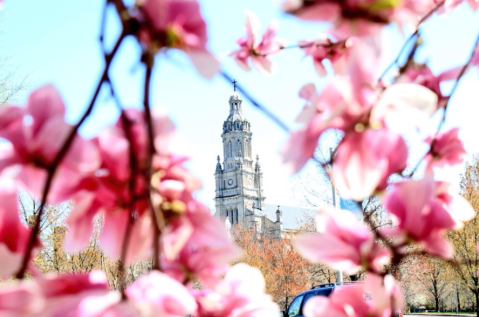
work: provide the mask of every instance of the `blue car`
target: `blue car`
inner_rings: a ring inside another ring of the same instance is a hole
[[[303,310],[307,301],[311,298],[315,296],[328,296],[332,293],[335,288],[340,287],[344,285],[352,284],[352,282],[343,284],[329,283],[315,285],[310,289],[301,293],[296,296],[289,306],[288,311],[281,311],[280,317],[304,317]],[[395,314],[396,317],[402,317],[403,315],[401,311],[397,311]],[[364,294],[364,299],[368,301],[368,293]]]
[[[315,285],[312,288],[297,295],[291,303],[289,307],[287,312],[283,311],[281,312],[281,316],[286,317],[303,317],[303,310],[306,302],[311,298],[315,296],[329,296],[334,289],[339,286],[335,283],[327,283],[323,284]]]

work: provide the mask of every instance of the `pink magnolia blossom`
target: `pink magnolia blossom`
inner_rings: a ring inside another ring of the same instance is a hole
[[[324,89],[322,93],[318,94],[313,84],[307,84],[301,89],[299,94],[301,98],[306,99],[307,103],[299,116],[296,120],[305,124],[302,128],[292,133],[287,142],[281,150],[284,162],[289,164],[293,172],[299,171],[313,154],[318,144],[318,141],[323,132],[329,129],[337,129],[345,131],[351,129],[355,123],[370,107],[360,102],[353,96],[353,89],[350,82],[341,78],[334,78]]]
[[[381,271],[383,265],[387,264],[389,260],[390,252],[376,243],[374,238],[367,227],[361,222],[356,217],[353,213],[343,210],[321,210],[315,217],[316,228],[319,233],[306,234],[301,236],[296,239],[295,246],[299,253],[307,259],[313,262],[320,262],[328,264],[335,269],[352,273],[356,272],[362,267],[367,270],[377,272]]]
[[[413,83],[395,83],[384,90],[372,111],[370,118],[370,124],[373,126],[384,126],[395,132],[401,133],[421,128],[422,124],[434,114],[438,108],[438,95],[430,89],[422,85]]]
[[[459,128],[454,128],[439,134],[435,137],[434,142],[430,137],[424,141],[433,145],[432,146],[430,153],[426,159],[432,165],[440,167],[446,165],[456,165],[462,163],[466,154],[467,154],[462,141],[458,136]]]
[[[11,181],[4,178],[0,179],[0,237],[0,258],[2,259],[0,267],[0,279],[7,278],[13,274],[19,269],[31,235],[31,231],[20,221],[19,216],[17,196],[17,192],[16,188]]]
[[[137,4],[145,16],[149,23],[148,27],[144,24],[139,33],[139,39],[152,49],[169,48],[176,48],[182,50],[187,53],[196,68],[201,75],[207,78],[213,77],[219,71],[219,64],[215,57],[207,50],[206,46],[208,38],[207,33],[207,26],[201,14],[199,3],[195,0],[140,0]]]
[[[105,275],[100,271],[94,271],[88,274],[63,275],[59,276],[43,276],[30,280],[21,281],[14,284],[4,286],[0,288],[0,316],[19,316],[32,317],[49,316],[53,317],[74,316],[79,316],[75,312],[82,301],[92,296],[101,296],[108,293],[108,287]]]
[[[125,291],[126,298],[123,301],[119,292],[112,292],[99,296],[91,296],[83,300],[77,308],[75,316],[90,317],[153,317],[157,316],[172,317],[181,317],[195,312],[197,308],[196,300],[183,285],[163,273],[156,271],[152,271],[147,274],[143,275],[130,285]]]
[[[65,240],[65,245],[68,250],[77,251],[84,247],[89,241],[93,228],[93,218],[98,214],[104,214],[104,223],[100,238],[100,243],[110,257],[117,258],[120,254],[124,234],[131,212],[137,212],[133,226],[126,262],[130,263],[134,258],[140,259],[150,256],[154,229],[151,214],[148,210],[148,189],[146,184],[151,181],[146,179],[148,162],[148,141],[145,118],[143,112],[133,109],[129,109],[124,112],[131,124],[129,128],[132,136],[134,149],[136,157],[138,174],[136,179],[135,196],[140,198],[136,198],[131,211],[129,206],[132,199],[129,187],[131,172],[129,156],[129,142],[125,134],[125,127],[120,117],[117,124],[101,132],[96,140],[102,160],[100,168],[85,178],[81,182],[73,192],[76,203],[66,222],[70,227]],[[168,140],[173,136],[174,126],[164,112],[153,111],[153,120],[155,143],[156,150],[163,161],[169,161]],[[166,167],[176,167],[176,163],[162,164]],[[185,178],[186,172],[182,174],[175,172]]]
[[[185,210],[183,216],[178,216],[167,224],[164,230],[162,237],[162,249],[165,255],[163,259],[164,265],[162,265],[167,267],[166,272],[174,276],[181,282],[185,283],[191,281],[191,276],[195,276],[200,279],[203,284],[211,288],[218,283],[222,275],[227,271],[229,263],[240,258],[241,253],[237,247],[233,244],[221,221],[213,216],[205,206],[195,200],[182,198],[185,204]]]
[[[338,76],[334,77],[326,86],[320,94],[316,90],[313,84],[306,85],[301,89],[299,95],[308,102],[297,120],[304,124],[300,129],[292,133],[290,137],[281,150],[283,160],[293,172],[299,171],[313,154],[318,144],[319,139],[323,132],[329,129],[338,129],[347,133],[353,129],[357,123],[368,125],[367,117],[378,97],[378,92],[374,86],[375,78],[374,74],[377,67],[377,60],[382,55],[376,39],[373,37],[365,41],[355,44],[348,53],[347,73],[350,77]]]
[[[344,74],[346,70],[347,64],[348,53],[355,41],[352,37],[344,41],[334,42],[328,39],[313,41],[300,41],[298,44],[303,50],[306,56],[311,56],[317,73],[321,76],[326,76],[327,72],[323,63],[324,60],[328,59],[331,63],[336,74]]]
[[[119,297],[112,298],[111,302],[105,301],[104,303],[101,298],[95,298],[93,302],[91,301],[83,303],[82,308],[81,316],[87,317],[128,316],[132,315],[125,313],[125,307],[127,311],[136,312],[133,316],[149,317],[157,316],[172,317],[181,317],[195,312],[197,308],[196,300],[183,285],[167,276],[166,274],[156,271],[152,271],[147,274],[142,276],[128,287],[125,292],[127,297],[126,302],[122,303]],[[93,305],[96,301],[99,305]]]
[[[405,71],[396,81],[398,83],[415,83],[423,86],[428,88],[436,94],[438,98],[438,108],[443,106],[446,101],[447,101],[447,97],[442,94],[440,87],[440,83],[443,81],[453,79],[452,77],[456,78],[458,73],[453,70],[449,70],[438,75],[435,75],[429,67],[425,64],[411,62],[408,66]],[[452,74],[448,75],[450,71]]]
[[[451,193],[447,183],[435,182],[428,173],[425,178],[418,180],[412,180],[395,183],[391,192],[384,198],[383,203],[387,210],[394,216],[397,221],[397,228],[385,229],[383,234],[399,237],[398,244],[405,243],[410,240],[421,243],[425,250],[430,253],[446,258],[452,256],[453,249],[443,236],[446,230],[461,228],[463,222],[474,218],[474,211],[467,201],[462,197],[456,194]]]
[[[387,180],[389,176],[395,173],[403,171],[407,167],[408,150],[407,145],[401,135],[390,131],[386,129],[367,129],[362,132],[353,132],[345,136],[338,148],[332,170],[332,178],[336,187],[343,197],[361,201],[365,198],[370,196],[376,191],[385,189],[387,185]]]
[[[433,6],[432,1],[405,1],[399,2],[375,0],[350,0],[346,1],[294,0],[287,0],[282,3],[283,10],[298,17],[300,19],[321,21],[334,23],[330,31],[335,36],[341,38],[353,35],[364,36],[379,32],[380,28],[390,23],[394,22],[398,24],[411,23],[415,23],[419,17],[429,11]]]
[[[261,272],[257,269],[241,263],[231,268],[226,274],[223,280],[218,284],[214,290],[195,291],[194,293],[198,304],[198,311],[196,316],[201,317],[208,317],[212,316],[219,317],[232,317],[237,316],[248,317],[261,316],[270,317],[275,317],[279,315],[279,310],[277,305],[271,301],[271,297],[265,293],[265,282]]]
[[[254,12],[245,9],[245,13],[247,17],[246,22],[246,36],[237,40],[237,43],[241,48],[229,54],[232,56],[239,66],[248,71],[251,69],[248,63],[249,58],[254,67],[266,73],[272,73],[276,71],[275,66],[266,56],[278,52],[284,45],[284,41],[277,38],[275,38],[277,32],[278,26],[277,20],[273,20],[264,33],[261,41],[257,44],[257,39],[259,38],[260,24],[258,17]]]
[[[11,142],[12,147],[7,156],[3,153],[3,167],[17,167],[16,172],[17,178],[21,184],[37,198],[41,197],[47,174],[47,169],[51,166],[61,147],[65,141],[72,128],[64,121],[65,107],[57,90],[51,85],[46,85],[32,92],[29,97],[25,108],[11,105],[6,105],[0,108],[0,137],[4,138]],[[48,202],[55,203],[69,199],[68,191],[79,183],[85,174],[92,173],[99,165],[99,157],[96,148],[89,142],[77,135],[74,140],[68,152],[60,164],[55,175],[52,188],[48,197]]]
[[[401,289],[392,276],[388,275],[383,278],[369,273],[365,283],[360,283],[338,287],[329,297],[317,296],[309,299],[304,308],[304,313],[306,317],[387,317],[392,316],[394,312],[402,309],[403,305],[403,295]]]

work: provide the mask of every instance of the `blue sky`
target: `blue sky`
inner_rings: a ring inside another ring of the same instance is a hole
[[[75,123],[89,101],[103,65],[102,54],[98,40],[100,19],[103,1],[93,0],[41,0],[5,0],[0,39],[0,56],[9,56],[9,62],[19,77],[28,75],[34,87],[48,83],[54,83],[63,95],[68,108],[67,119]],[[209,46],[222,62],[222,67],[228,72],[257,99],[274,112],[291,127],[295,127],[294,119],[303,104],[296,93],[305,83],[313,82],[320,86],[326,82],[314,73],[311,60],[302,60],[302,53],[293,49],[273,57],[280,70],[277,75],[268,77],[256,71],[244,72],[226,55],[235,48],[235,40],[244,34],[244,8],[257,12],[264,27],[274,18],[280,19],[279,36],[291,43],[301,39],[314,39],[325,30],[326,24],[306,23],[285,15],[278,8],[278,1],[262,0],[201,0],[202,12],[207,21],[210,39]],[[153,106],[166,106],[177,125],[180,138],[176,147],[192,156],[190,167],[204,182],[204,190],[198,196],[211,207],[214,194],[214,171],[217,155],[222,153],[220,136],[223,122],[228,113],[228,99],[233,87],[218,76],[209,81],[196,74],[188,60],[182,53],[171,52],[168,56],[157,56],[153,78]],[[464,5],[449,16],[435,17],[423,27],[427,44],[420,52],[420,58],[428,62],[435,73],[458,65],[467,59],[479,28],[478,14],[473,14]],[[267,203],[293,205],[297,202],[291,193],[294,183],[281,165],[277,152],[286,139],[286,134],[262,114],[245,102],[244,113],[253,126],[253,154],[259,154],[262,163]],[[450,107],[447,126],[460,126],[467,147],[473,154],[479,151],[478,134],[479,84],[476,71],[472,71],[461,85]],[[124,105],[140,108],[143,70],[139,62],[139,49],[132,38],[123,44],[113,64],[111,77]],[[93,114],[81,131],[85,136],[93,136],[104,127],[115,122],[118,114],[105,88],[100,96]],[[390,51],[385,60],[392,60],[403,42],[403,36],[392,27],[385,34]],[[113,12],[109,12],[107,26],[107,44],[110,48],[119,32],[118,23]],[[442,177],[457,183],[458,168],[442,173]],[[419,140],[412,137],[410,143]]]

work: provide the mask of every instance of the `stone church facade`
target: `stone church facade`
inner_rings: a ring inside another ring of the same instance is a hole
[[[278,206],[275,219],[270,219],[265,213],[265,197],[263,191],[263,176],[258,155],[254,158],[252,148],[252,136],[251,125],[242,112],[242,100],[239,94],[235,91],[229,99],[229,115],[224,122],[221,136],[223,144],[223,163],[218,155],[215,176],[216,189],[215,194],[215,215],[230,225],[239,225],[253,228],[260,234],[266,233],[276,237],[281,237],[283,229],[282,212]]]

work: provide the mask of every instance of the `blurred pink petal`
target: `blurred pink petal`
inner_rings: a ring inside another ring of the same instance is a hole
[[[344,137],[338,148],[332,171],[333,180],[342,197],[361,201],[365,198],[371,196],[375,191],[385,189],[387,185],[387,179],[391,174],[402,171],[407,166],[408,151],[408,147],[401,135],[392,132],[386,129],[367,129],[363,132],[352,132]]]
[[[316,217],[316,226],[319,233],[307,234],[300,236],[296,238],[295,247],[301,255],[310,261],[326,263],[335,269],[353,273],[360,269],[363,265],[367,265],[366,269],[379,272],[382,268],[389,260],[390,252],[377,244],[366,226],[358,220],[353,213],[343,210],[332,210],[327,212],[323,209]]]
[[[75,315],[81,302],[91,296],[97,296],[109,293],[105,275],[100,271],[93,271],[88,274],[82,274],[54,276],[43,276],[29,280],[18,281],[10,285],[0,287],[0,316],[46,316],[57,317]]]
[[[384,122],[388,129],[400,133],[412,128],[417,129],[430,117],[435,113],[438,108],[438,95],[431,90],[421,85],[409,83],[399,83],[390,86],[382,93],[380,98],[374,107],[371,116],[370,122],[380,124]]]
[[[12,181],[5,178],[1,179],[0,194],[0,253],[2,253],[2,264],[0,270],[0,278],[7,278],[18,269],[31,236],[31,231],[20,221],[19,214],[17,196],[17,190]]]
[[[271,23],[266,29],[260,42],[256,43],[259,35],[260,25],[259,19],[255,13],[245,9],[246,19],[245,27],[246,31],[246,36],[237,40],[237,44],[241,47],[239,49],[230,53],[239,66],[246,70],[249,70],[248,60],[250,59],[253,66],[258,69],[268,74],[274,73],[276,70],[276,65],[269,60],[267,55],[276,53],[285,45],[284,41],[276,37],[277,30],[279,26],[278,21],[274,20]]]
[[[197,309],[197,305],[194,298],[182,284],[174,280],[167,275],[157,271],[152,271],[147,274],[142,276],[127,288],[126,293],[129,300],[133,301],[139,307],[141,311],[154,313],[155,315],[172,317],[177,316],[183,316],[194,313]]]
[[[45,124],[54,118],[57,117],[63,120],[65,113],[65,106],[59,93],[53,85],[49,84],[38,89],[31,93],[28,99],[26,107],[28,112],[33,117],[33,125],[32,123],[33,134],[38,134]]]
[[[401,289],[392,276],[388,275],[383,277],[372,274],[368,274],[365,282],[361,282],[336,288],[329,297],[316,296],[308,300],[304,308],[304,316],[309,317],[381,317],[392,316],[395,311],[403,309],[403,295]],[[364,299],[366,295],[368,300]]]
[[[206,78],[211,78],[219,71],[219,63],[214,57],[206,48],[208,37],[206,24],[201,14],[199,3],[195,0],[142,0],[137,2],[138,6],[152,25],[151,30],[143,25],[143,29],[139,32],[139,40],[157,50],[162,47],[171,48],[176,48],[182,50],[188,54],[199,73]],[[153,38],[155,38],[155,44],[151,43]],[[160,41],[157,39],[164,39]]]
[[[462,140],[458,137],[459,128],[453,128],[449,130],[438,134],[433,141],[430,137],[425,140],[425,142],[432,144],[431,155],[429,158],[430,159],[430,163],[434,166],[442,167],[446,165],[450,165],[450,166],[459,164],[463,162],[464,158],[467,153],[465,149]]]
[[[427,175],[424,179],[406,181],[395,183],[391,192],[383,199],[383,203],[386,208],[397,220],[397,228],[394,235],[403,235],[405,239],[410,239],[422,244],[429,253],[445,257],[451,256],[451,248],[449,244],[443,236],[445,231],[461,227],[463,221],[470,219],[475,215],[471,207],[467,208],[467,203],[457,195],[454,195],[445,190],[445,184],[434,182],[431,176]],[[463,210],[458,210],[458,208],[466,208]],[[409,199],[413,197],[416,199]]]
[[[231,268],[226,274],[223,280],[211,291],[195,291],[196,299],[198,303],[198,316],[219,316],[230,317],[234,316],[251,317],[259,316],[272,317],[277,317],[279,314],[278,306],[272,301],[270,296],[265,294],[265,284],[263,276],[259,270],[244,264],[240,263]]]

